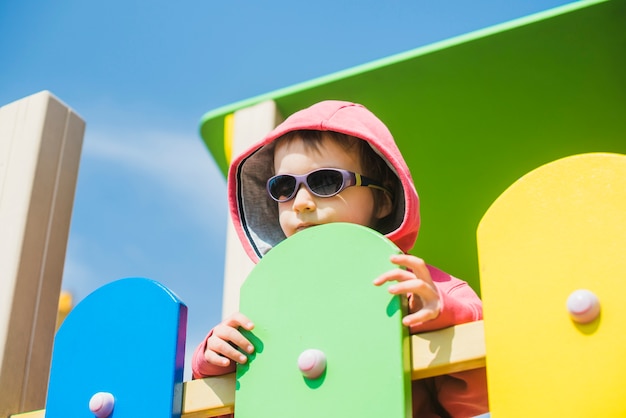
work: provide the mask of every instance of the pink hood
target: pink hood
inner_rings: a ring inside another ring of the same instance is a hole
[[[397,205],[393,229],[385,235],[406,253],[412,248],[417,237],[420,222],[419,211],[419,199],[412,180],[410,172],[389,130],[377,117],[362,105],[340,101],[323,101],[293,114],[260,141],[238,156],[231,164],[228,176],[228,197],[231,214],[238,235],[247,253],[255,263],[270,249],[285,238],[278,221],[277,204],[267,196],[265,185],[267,179],[273,175],[273,147],[269,146],[274,140],[291,131],[307,130],[333,131],[353,136],[367,141],[374,150],[385,159],[398,177],[404,199]]]

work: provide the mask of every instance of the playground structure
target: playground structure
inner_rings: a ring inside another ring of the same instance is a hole
[[[271,129],[283,116],[321,99],[336,98],[365,103],[389,126],[410,166],[423,202],[424,228],[414,252],[466,280],[479,290],[479,264],[486,319],[484,333],[481,322],[411,337],[412,379],[477,367],[488,365],[492,416],[500,417],[520,415],[555,416],[554,408],[569,402],[572,416],[620,416],[626,409],[618,391],[593,390],[585,381],[602,381],[615,389],[626,366],[610,352],[621,345],[622,322],[618,298],[619,278],[623,276],[624,220],[624,156],[626,152],[626,72],[625,41],[626,1],[583,1],[393,57],[216,110],[205,115],[200,131],[219,167],[224,171],[231,156]],[[53,334],[41,318],[55,318],[61,273],[57,271],[39,275],[35,284],[16,279],[2,280],[2,297],[27,294],[33,301],[14,299],[0,306],[14,308],[1,325],[8,331],[19,325],[46,332],[47,353],[27,351],[32,341],[0,340],[3,355],[0,382],[0,416],[42,409],[50,353]],[[234,375],[188,382],[174,376],[170,382],[172,405],[162,416],[214,416],[233,410],[236,380]],[[253,269],[229,231],[224,298],[224,314],[238,308],[240,283]],[[583,288],[591,290],[599,299],[601,314],[586,325],[570,320],[564,302],[572,291]],[[74,166],[64,189],[53,195],[64,202],[64,216],[69,219],[82,130],[68,127],[63,132],[76,132],[74,142],[61,148],[61,154],[75,157],[58,160]],[[58,243],[55,254],[37,249],[39,263],[63,260],[67,228],[62,236],[62,224],[50,221],[39,227]],[[25,260],[25,253],[18,254],[5,243],[4,227],[10,223],[5,198],[12,176],[2,177],[1,256],[11,255],[12,260]],[[45,113],[42,120],[74,120],[73,113],[61,105],[63,112]],[[22,214],[37,206],[44,214],[55,214],[58,206],[41,207],[32,200],[20,209]],[[520,268],[518,257],[525,252],[535,261],[532,269]],[[44,101],[52,111],[59,102],[48,94],[28,99]],[[584,365],[585,376],[571,376],[566,372],[572,364]],[[519,282],[541,292],[522,294]],[[30,367],[17,367],[12,353]],[[42,410],[20,416],[44,416]],[[528,304],[548,309],[528,311]],[[36,175],[33,190],[49,189],[38,185]],[[172,371],[176,371],[176,356],[171,356]],[[5,106],[0,121],[8,120]],[[524,226],[529,229],[516,230],[509,225]],[[582,227],[583,233],[565,234]],[[83,401],[86,416],[93,416]],[[42,289],[33,296],[32,287]],[[57,168],[51,172],[68,173]]]
[[[0,108],[0,267],[0,404],[0,417],[10,413],[40,408],[44,405],[52,345],[55,329],[63,268],[76,179],[85,125],[78,115],[49,93],[44,92]]]

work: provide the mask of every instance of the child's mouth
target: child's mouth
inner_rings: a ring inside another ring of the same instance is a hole
[[[316,226],[316,224],[301,224],[303,225],[299,225],[296,229],[296,232],[299,232],[305,229]]]

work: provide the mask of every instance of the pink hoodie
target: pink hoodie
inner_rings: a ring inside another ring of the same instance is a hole
[[[386,236],[405,252],[409,251],[416,241],[420,225],[419,200],[410,172],[389,130],[377,117],[362,105],[340,101],[323,101],[293,114],[260,141],[238,156],[231,164],[228,176],[228,192],[229,206],[236,231],[248,255],[255,263],[274,246],[286,238],[278,222],[277,203],[268,197],[265,186],[267,179],[273,175],[273,141],[289,132],[303,130],[335,131],[365,140],[387,163],[397,176],[396,195],[404,196],[396,206],[396,211],[392,216],[392,225]],[[487,394],[484,368],[470,371],[413,382],[414,416],[447,416],[445,411],[453,416],[466,417],[477,415],[487,411]],[[482,319],[482,307],[479,298],[467,284],[432,266],[428,266],[433,280],[437,286],[442,303],[440,315],[435,319],[410,328],[412,333],[444,328],[449,326]],[[234,365],[228,368],[222,368],[210,365],[204,359],[206,340],[195,351],[192,367],[194,378],[222,374],[234,371]]]
[[[277,208],[276,203],[268,197],[265,188],[266,181],[273,173],[273,141],[290,131],[307,130],[335,131],[366,140],[389,164],[397,175],[402,186],[404,196],[398,209],[395,229],[386,236],[405,252],[413,247],[419,228],[419,200],[408,168],[389,130],[379,119],[362,105],[338,101],[323,101],[292,115],[260,141],[238,156],[231,164],[228,176],[228,187],[229,205],[236,230],[247,253],[255,262],[285,237],[278,223]]]

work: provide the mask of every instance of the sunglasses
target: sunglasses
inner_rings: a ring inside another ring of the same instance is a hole
[[[336,195],[348,187],[355,186],[369,187],[381,190],[391,195],[391,192],[376,181],[361,175],[361,174],[341,169],[333,168],[321,168],[302,175],[282,174],[271,177],[267,182],[266,188],[268,193],[272,199],[278,202],[285,202],[291,200],[296,194],[301,184],[304,184],[309,191],[316,196],[321,197],[331,197]]]

